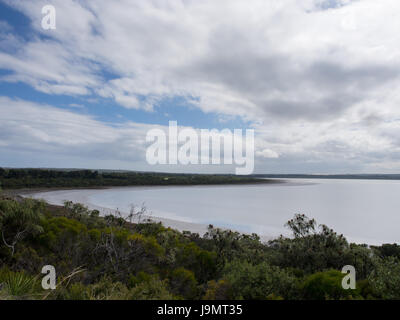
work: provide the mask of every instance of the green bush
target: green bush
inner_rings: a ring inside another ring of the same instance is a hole
[[[232,291],[232,286],[225,280],[220,280],[218,281],[212,280],[207,283],[206,291],[202,298],[204,300],[229,300],[233,299],[234,295]]]
[[[278,267],[272,266],[264,262],[259,264],[254,265],[245,261],[240,261],[236,260],[226,265],[223,271],[223,277],[232,287],[233,299],[241,299],[260,300],[267,299],[270,295],[280,296],[287,299],[294,299],[297,293],[297,279],[285,270]]]
[[[374,292],[381,298],[385,299],[394,300],[400,300],[400,264],[398,259],[390,256],[384,259],[380,259],[377,263],[376,268],[371,274],[368,279]]]
[[[345,275],[339,271],[335,270],[328,270],[330,271],[319,272],[311,275],[306,278],[301,286],[303,293],[304,299],[315,300],[324,300],[333,299],[337,300],[342,299],[350,299],[358,296],[358,291],[350,289],[346,290],[342,287],[342,280]]]
[[[305,215],[297,214],[294,219],[290,220],[286,225],[293,231],[294,239],[281,237],[269,243],[275,252],[272,258],[274,264],[284,267],[291,268],[299,268],[309,274],[329,269],[339,269],[348,264],[353,265],[354,260],[350,252],[350,248],[345,238],[324,225],[320,225],[318,233],[316,223],[313,219],[308,219]]]
[[[198,280],[204,282],[215,277],[217,268],[217,257],[216,253],[201,249],[200,247],[193,242],[183,243],[176,243],[175,247],[178,249],[177,255],[177,259],[176,263],[183,266],[185,268],[193,271],[195,275]]]
[[[131,278],[132,282],[130,283],[134,285],[129,294],[129,299],[134,300],[172,300],[177,298],[173,294],[169,292],[168,288],[167,281],[161,281],[157,275],[150,275],[143,273],[134,279]]]
[[[173,271],[170,276],[170,286],[171,290],[174,294],[179,295],[187,299],[194,299],[198,293],[197,286],[197,281],[195,277],[193,272],[181,267],[174,270]]]
[[[42,212],[44,208],[44,203],[40,201],[36,201],[31,199],[24,199],[20,201],[5,199],[0,199],[0,229],[2,244],[10,250],[10,255],[13,256],[19,243],[25,239],[39,234],[43,232],[43,229],[40,223],[43,217]]]

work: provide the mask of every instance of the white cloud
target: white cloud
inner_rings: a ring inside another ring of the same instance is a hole
[[[262,150],[257,152],[257,155],[262,157],[265,158],[279,158],[279,154],[276,152],[272,150],[268,149],[264,149]]]
[[[114,168],[184,172],[189,172],[194,170],[202,172],[234,172],[235,165],[184,166],[166,165],[150,166],[146,161],[146,148],[151,144],[146,142],[146,135],[149,130],[156,128],[163,130],[168,137],[168,127],[164,126],[144,124],[127,121],[116,125],[103,122],[88,115],[83,115],[67,110],[60,109],[53,106],[34,103],[27,101],[0,96],[0,162],[3,166],[11,160],[10,166],[27,166],[34,167],[44,163],[52,167],[74,167],[78,163],[80,167]],[[180,126],[179,130],[194,128]],[[183,145],[183,141],[179,146]]]
[[[40,166],[39,163],[45,163],[53,167],[71,167],[74,162],[86,167],[113,168],[186,172],[194,171],[203,172],[233,172],[235,167],[230,165],[216,166],[149,166],[145,159],[147,145],[145,141],[146,134],[150,129],[159,128],[168,134],[168,127],[130,122],[129,121],[114,125],[97,120],[91,116],[23,100],[0,97],[0,160],[3,164],[11,154],[18,157],[8,161],[21,162],[36,159],[27,166]],[[270,123],[266,126],[255,126],[256,138],[255,144],[256,172],[264,172],[271,169],[302,170],[310,164],[315,167],[322,164],[326,167],[341,168],[351,168],[356,171],[362,168],[379,171],[400,169],[400,165],[393,160],[400,158],[400,120],[376,121],[381,115],[366,115],[364,123],[354,122],[351,114],[341,120],[341,124],[334,125],[325,123],[317,124],[293,123],[282,130],[278,124]],[[191,127],[180,127],[180,130]]]
[[[7,2],[22,11],[32,19],[32,25],[40,35],[29,41],[13,38],[9,27],[3,33],[12,49],[0,51],[0,67],[12,70],[13,74],[1,77],[6,81],[23,81],[40,91],[52,94],[86,95],[92,94],[113,99],[123,107],[153,111],[153,104],[166,97],[181,96],[198,98],[190,102],[204,111],[221,114],[221,119],[238,116],[253,123],[258,135],[259,155],[268,161],[336,163],[351,168],[356,161],[358,170],[368,170],[379,167],[392,169],[399,154],[399,105],[400,37],[400,2],[396,0],[325,1],[321,0],[285,0],[275,1],[255,0],[251,1],[237,0],[110,1],[106,0],[86,1],[29,1],[11,0]],[[40,7],[50,2],[57,9],[57,30],[43,31],[40,26]],[[37,139],[53,141],[54,137],[30,128]],[[113,75],[112,79],[104,77],[104,71]],[[108,135],[102,135],[100,139],[109,139]],[[110,138],[116,133],[111,129]]]
[[[150,126],[132,123],[116,126],[111,126],[99,121],[88,115],[83,115],[64,110],[47,105],[43,105],[21,100],[4,97],[0,97],[0,139],[2,147],[9,151],[14,151],[40,153],[45,157],[53,154],[80,157],[90,159],[95,157],[102,159],[133,161],[143,159],[142,154],[145,147],[142,142],[143,136]]]

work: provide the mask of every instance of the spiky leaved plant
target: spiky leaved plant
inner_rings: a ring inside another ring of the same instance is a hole
[[[31,199],[26,199],[19,201],[6,199],[0,201],[0,232],[1,240],[5,246],[9,248],[13,257],[17,243],[30,235],[34,235],[43,232],[43,227],[39,224],[42,216],[41,213],[44,206],[42,202]]]

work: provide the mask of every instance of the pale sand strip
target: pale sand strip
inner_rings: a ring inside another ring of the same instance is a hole
[[[22,196],[45,200],[48,204],[58,205],[62,206],[65,200],[71,201],[75,203],[80,203],[86,206],[91,210],[99,210],[101,217],[112,213],[116,213],[117,210],[98,206],[88,201],[88,197],[93,191],[93,193],[97,191],[96,189],[84,189],[82,190],[64,190],[41,192],[36,192],[23,194]],[[142,220],[150,219],[155,222],[161,222],[164,226],[181,231],[189,231],[193,233],[197,233],[202,236],[207,232],[207,225],[164,218],[150,215],[152,216],[143,216]],[[261,241],[265,242],[271,240],[272,237],[264,235],[260,235]],[[119,211],[124,216],[128,216],[127,212]]]

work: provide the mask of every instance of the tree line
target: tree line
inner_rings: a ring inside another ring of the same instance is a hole
[[[42,188],[48,188],[65,187],[69,188],[76,187],[96,187],[119,186],[152,185],[193,185],[212,184],[255,183],[268,183],[268,180],[251,177],[243,176],[213,174],[175,174],[127,171],[109,171],[87,170],[66,170],[44,169],[8,169],[0,168],[0,184],[3,189]]]

